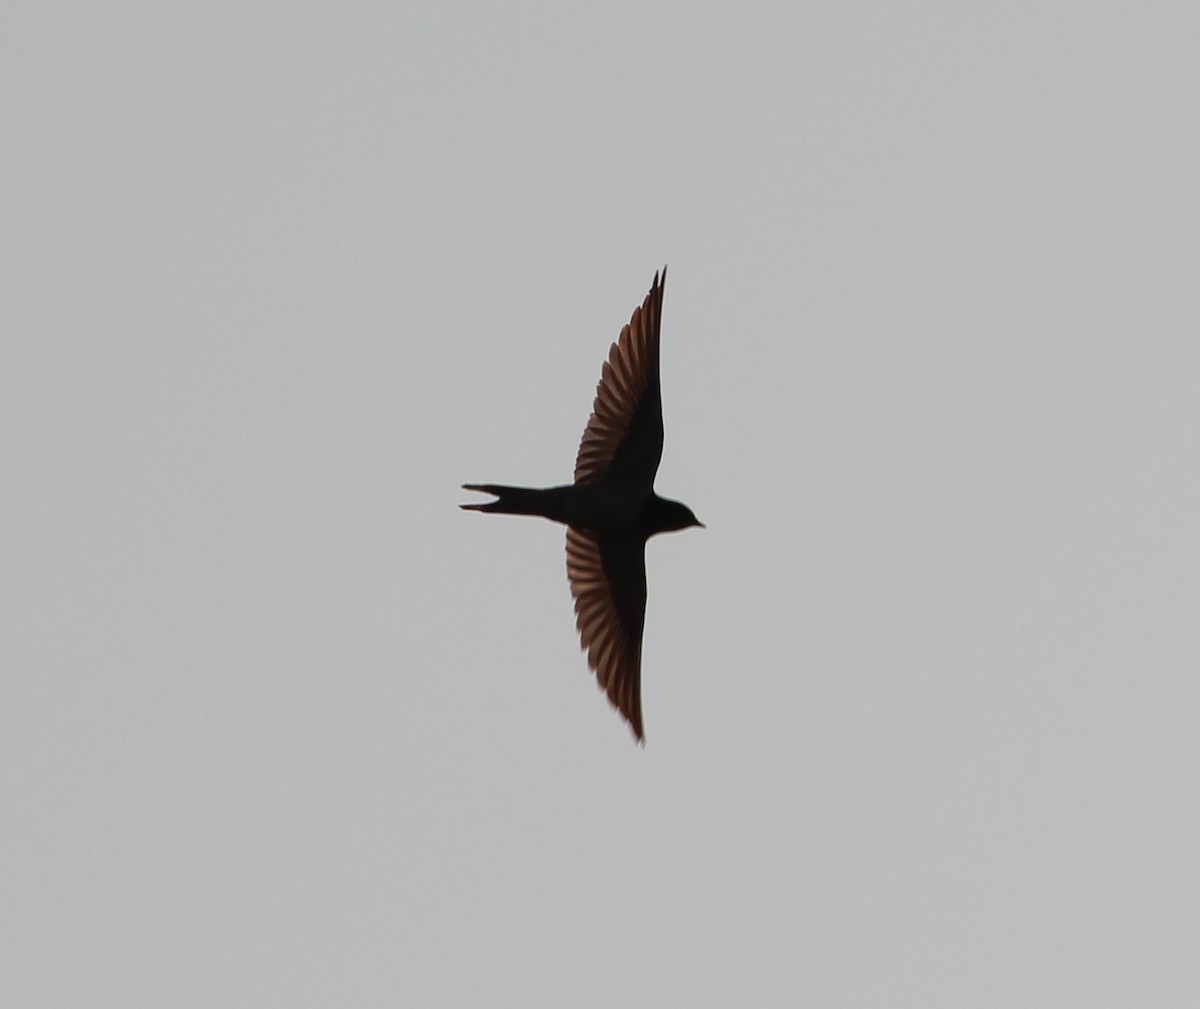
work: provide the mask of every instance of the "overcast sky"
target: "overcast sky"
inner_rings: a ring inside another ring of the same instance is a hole
[[[0,1004],[17,1007],[879,1007],[1007,1009],[1200,1005],[1200,61],[1200,15],[1193,4],[1002,3],[548,4],[13,4],[0,31],[2,614],[0,641]],[[566,483],[608,346],[667,262],[662,348],[666,446],[657,486],[708,524],[650,543],[644,660],[645,749],[606,703],[578,650],[560,526],[460,512],[461,482]]]

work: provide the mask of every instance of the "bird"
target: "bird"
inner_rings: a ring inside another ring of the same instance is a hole
[[[653,489],[664,441],[660,379],[660,329],[666,272],[665,266],[611,347],[597,387],[592,410],[579,445],[572,484],[541,488],[475,483],[464,484],[462,489],[492,494],[494,501],[459,505],[463,510],[502,514],[540,516],[566,525],[566,565],[581,646],[603,692],[629,726],[637,743],[645,745],[641,692],[641,656],[647,589],[644,546],[656,534],[704,526],[687,505],[658,496]]]

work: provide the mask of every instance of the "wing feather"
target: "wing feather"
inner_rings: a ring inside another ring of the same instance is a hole
[[[640,671],[642,632],[646,594],[643,542],[626,539],[604,542],[594,533],[568,526],[566,539],[568,576],[574,601],[577,629],[590,666],[612,704],[628,722],[636,738],[644,741],[640,691]]]
[[[576,484],[594,484],[608,478],[651,485],[661,457],[663,432],[662,427],[660,378],[660,330],[662,301],[666,272],[665,266],[660,275],[656,273],[652,288],[612,346],[598,385],[591,416],[582,438],[577,457],[574,478]]]

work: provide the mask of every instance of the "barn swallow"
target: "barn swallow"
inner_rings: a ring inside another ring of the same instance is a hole
[[[637,741],[645,744],[640,689],[642,636],[647,595],[644,546],[652,535],[703,525],[686,505],[659,497],[652,488],[662,453],[664,436],[660,384],[660,323],[666,267],[610,349],[577,455],[573,484],[538,489],[492,484],[463,484],[464,489],[489,493],[497,499],[486,503],[461,505],[462,509],[505,514],[540,516],[566,525],[567,572],[582,646],[602,688],[617,711],[626,719]]]

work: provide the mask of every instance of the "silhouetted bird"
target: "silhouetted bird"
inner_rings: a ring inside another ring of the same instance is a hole
[[[702,525],[686,505],[657,496],[652,486],[664,447],[660,383],[660,326],[665,268],[610,350],[576,460],[574,484],[541,489],[524,488],[493,484],[464,484],[465,489],[490,493],[498,499],[487,503],[461,505],[464,509],[508,514],[535,515],[566,524],[567,569],[582,645],[607,697],[629,723],[637,740],[644,741],[640,688],[641,647],[647,594],[644,555],[646,540],[658,533]]]

